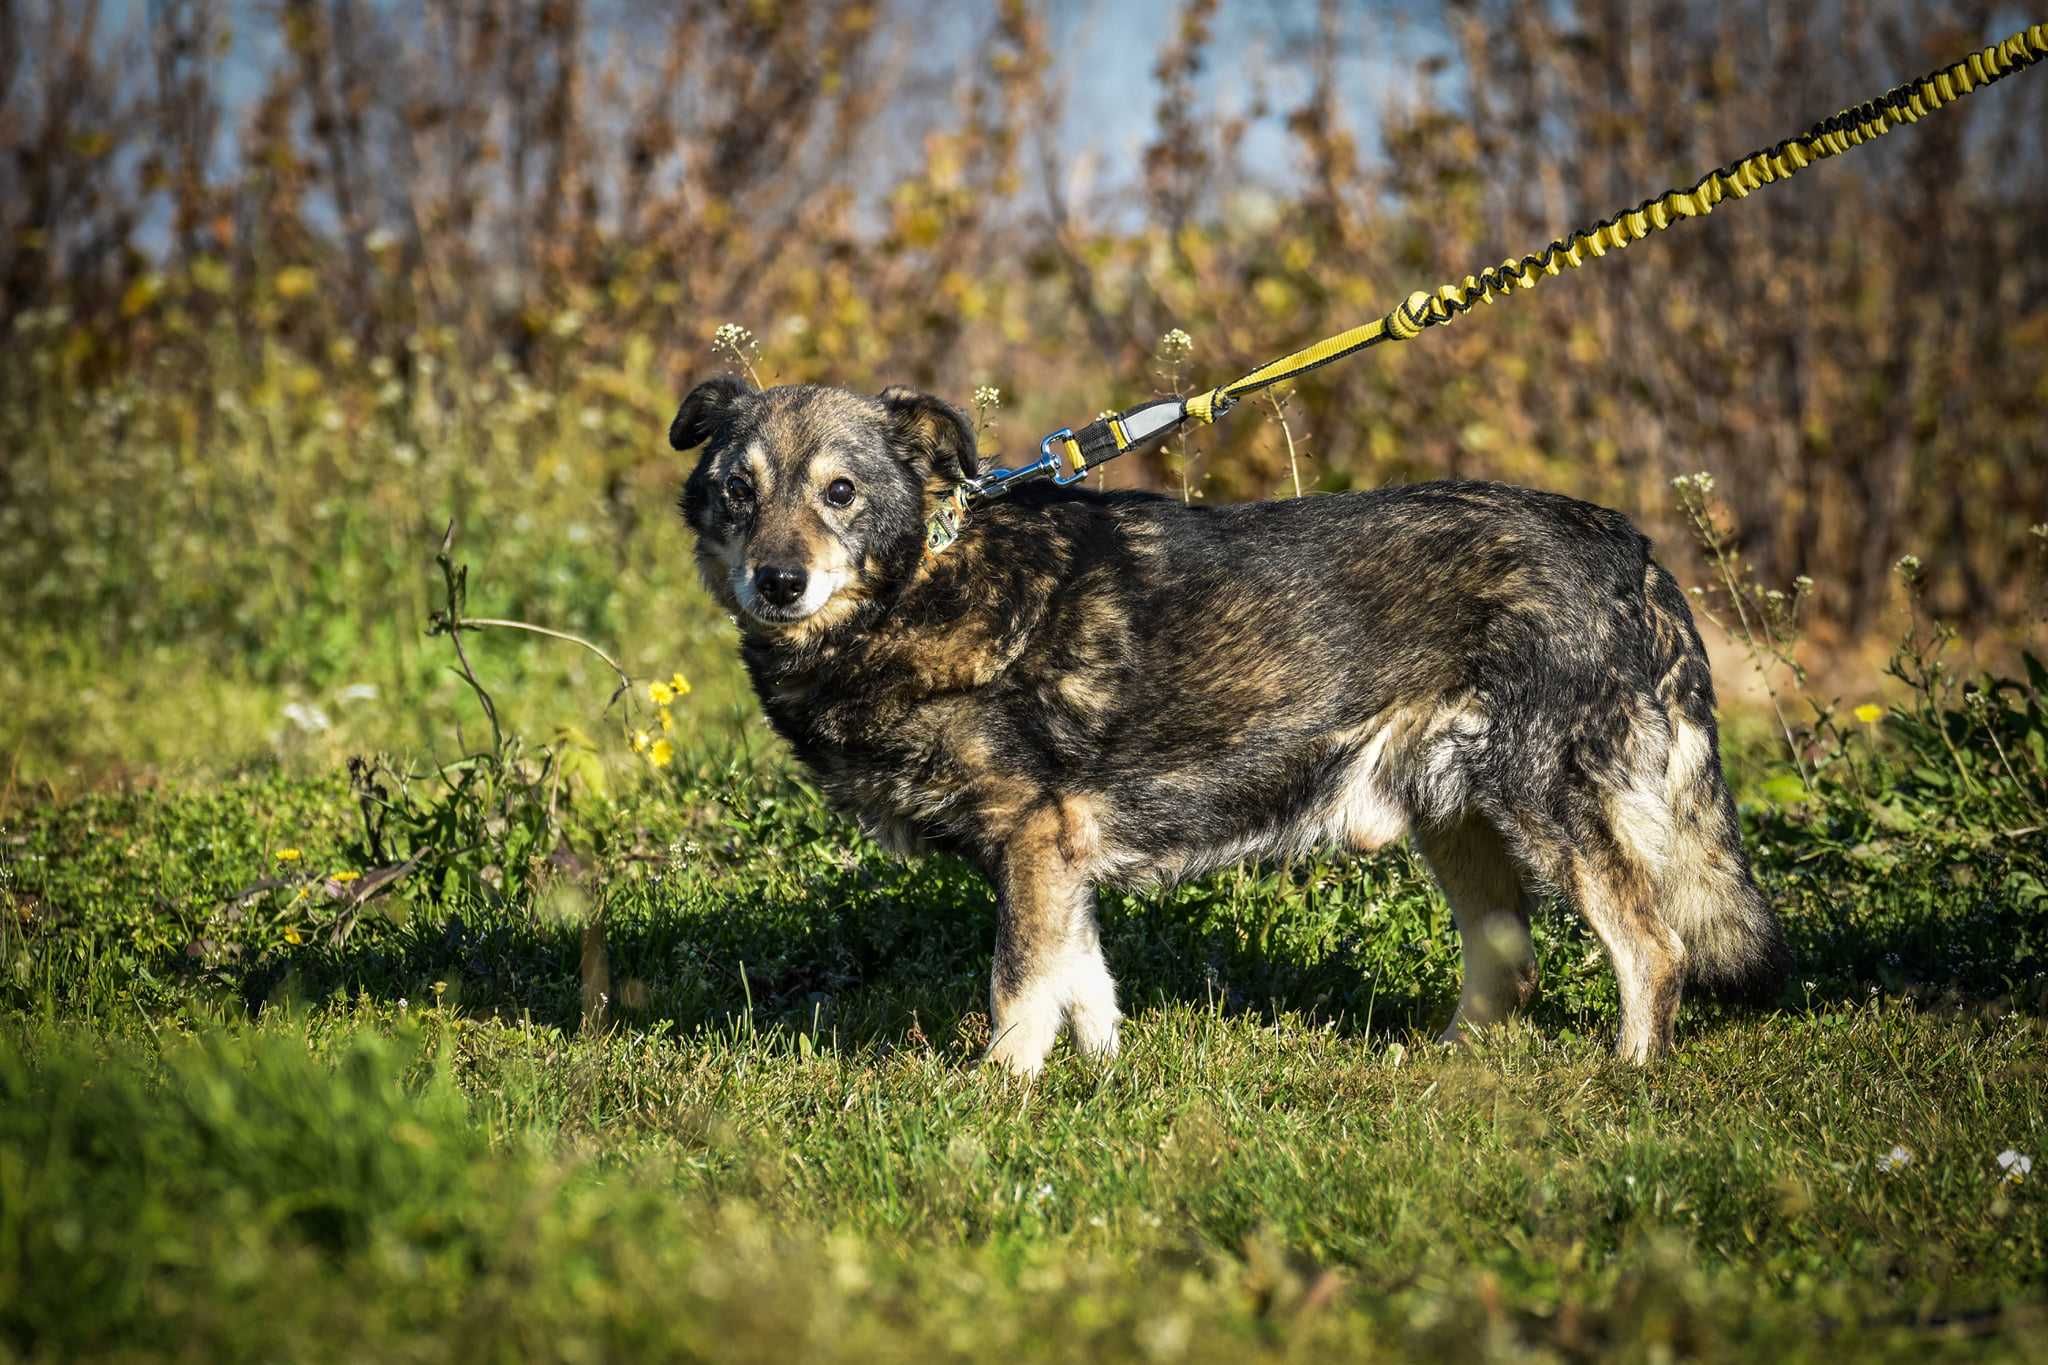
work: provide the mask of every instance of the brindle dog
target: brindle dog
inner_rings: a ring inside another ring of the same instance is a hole
[[[1534,890],[1560,890],[1605,943],[1620,982],[1620,1054],[1642,1062],[1670,1046],[1683,980],[1751,987],[1781,972],[1781,930],[1753,882],[1720,764],[1709,666],[1682,592],[1622,515],[1565,497],[1483,482],[1447,482],[1234,506],[1190,506],[1162,496],[1029,486],[974,508],[956,544],[928,554],[926,518],[977,464],[971,425],[941,400],[895,388],[873,397],[818,386],[754,389],[724,378],[700,385],[680,405],[670,442],[703,451],[681,497],[706,585],[741,625],[741,653],[769,720],[834,798],[893,850],[950,849],[985,869],[999,898],[989,1057],[1023,1074],[1040,1070],[1064,1021],[1081,1052],[1114,1053],[1120,1013],[1092,911],[1095,886],[1164,884],[1247,858],[1294,857],[1331,844],[1367,851],[1410,836],[1443,886],[1462,940],[1466,980],[1447,1038],[1503,1017],[1537,988],[1528,927]]]

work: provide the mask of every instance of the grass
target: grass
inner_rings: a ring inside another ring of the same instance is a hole
[[[1924,830],[1886,861],[1820,809],[1752,807],[1752,840],[1798,945],[1802,975],[1779,1008],[1749,1016],[1689,1006],[1680,1055],[1646,1072],[1611,1060],[1612,982],[1585,930],[1554,909],[1537,927],[1547,992],[1533,1017],[1462,1053],[1426,1042],[1456,996],[1455,938],[1420,868],[1405,854],[1230,873],[1160,897],[1107,899],[1104,937],[1133,1009],[1122,1057],[1102,1067],[1064,1053],[1030,1090],[976,1066],[992,920],[979,878],[944,859],[901,865],[857,837],[776,762],[706,753],[610,804],[601,873],[540,880],[517,898],[407,882],[351,921],[324,889],[359,854],[359,816],[345,782],[273,772],[111,791],[18,809],[8,820],[0,1120],[0,1339],[27,1356],[582,1358],[652,1353],[722,1358],[923,1356],[1221,1358],[1622,1355],[2027,1358],[2048,1347],[2048,1199],[2038,1181],[2003,1181],[2000,1151],[2048,1155],[2048,948],[2026,886],[2042,871],[2038,836],[1972,855]],[[590,992],[602,991],[606,1025],[584,1022]],[[1878,1159],[1903,1143],[1912,1161],[1887,1172]]]
[[[1034,1088],[979,1068],[994,917],[986,885],[953,861],[893,862],[822,804],[767,736],[665,506],[677,471],[644,457],[647,416],[533,388],[506,366],[432,385],[364,387],[341,368],[299,397],[223,361],[207,385],[136,376],[90,392],[50,383],[1,406],[0,588],[12,610],[0,702],[0,1358],[1145,1358],[2009,1358],[2048,1355],[2048,1166],[2015,1182],[2000,1153],[2048,1158],[2048,685],[2040,664],[1965,688],[1939,665],[1952,641],[1917,618],[1894,679],[1842,700],[1728,717],[1747,838],[1798,959],[1784,995],[1753,1013],[1689,1002],[1677,1055],[1644,1071],[1611,1060],[1612,977],[1585,927],[1553,905],[1536,926],[1545,993],[1529,1018],[1458,1052],[1428,1042],[1456,1000],[1458,948],[1443,904],[1408,853],[1237,869],[1161,895],[1103,899],[1104,941],[1132,1017],[1112,1065],[1063,1051]],[[420,629],[443,602],[432,550],[452,510],[473,579],[462,614],[524,618],[599,640],[640,680],[687,672],[669,767],[653,768],[628,742],[660,716],[580,649],[500,632],[461,636],[507,736],[497,745],[446,642]],[[1792,614],[1731,555],[1705,605],[1756,607],[1772,677],[1790,672]]]

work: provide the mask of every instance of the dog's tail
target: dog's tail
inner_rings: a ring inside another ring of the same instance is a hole
[[[1644,584],[1657,696],[1668,718],[1671,740],[1666,758],[1662,797],[1671,814],[1671,840],[1659,877],[1658,912],[1684,945],[1688,976],[1697,983],[1741,999],[1762,1000],[1776,996],[1790,964],[1782,927],[1755,882],[1742,843],[1737,813],[1721,767],[1711,674],[1703,646],[1681,588],[1669,573],[1653,561],[1646,568]]]

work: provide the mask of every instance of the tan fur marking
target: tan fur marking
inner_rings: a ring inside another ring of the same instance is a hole
[[[1093,914],[1089,869],[1099,849],[1099,822],[1092,802],[1080,797],[1040,803],[1023,816],[1005,846],[996,961],[991,982],[992,1043],[988,1058],[1022,1075],[1036,1075],[1065,1021],[1072,1027],[1078,1047],[1102,1055],[1116,1051],[1118,1012],[1114,984],[1103,960]]]

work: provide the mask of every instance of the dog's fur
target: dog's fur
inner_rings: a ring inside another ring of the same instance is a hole
[[[1622,1056],[1641,1062],[1669,1047],[1683,980],[1752,985],[1781,969],[1781,931],[1752,879],[1720,765],[1709,666],[1682,592],[1622,515],[1565,497],[1489,483],[1448,482],[1226,507],[1195,507],[1153,495],[1032,486],[975,507],[958,542],[936,556],[924,550],[926,517],[977,462],[972,428],[942,401],[896,389],[872,398],[823,387],[752,388],[717,379],[688,395],[670,432],[677,449],[704,448],[681,499],[706,584],[742,626],[741,652],[767,715],[831,795],[895,850],[950,849],[984,868],[999,895],[990,1057],[1022,1073],[1040,1069],[1064,1021],[1082,1052],[1114,1053],[1120,1014],[1092,912],[1095,886],[1167,883],[1246,858],[1289,857],[1331,844],[1365,851],[1411,836],[1444,888],[1463,942],[1466,981],[1448,1036],[1501,1018],[1536,990],[1528,921],[1535,888],[1559,889],[1600,935],[1620,980]],[[851,504],[833,507],[825,490],[851,480]]]

